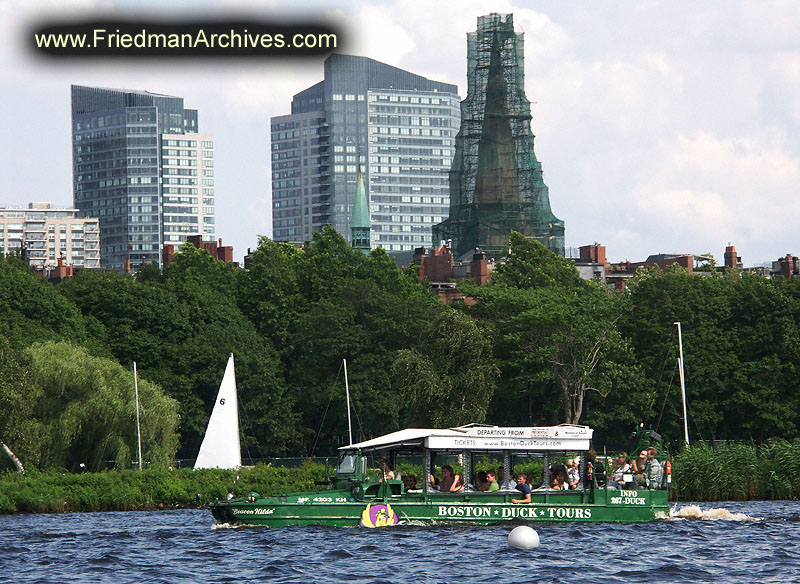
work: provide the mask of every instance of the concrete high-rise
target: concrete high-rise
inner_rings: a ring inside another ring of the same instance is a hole
[[[324,80],[294,96],[290,114],[271,118],[272,199],[273,203],[273,239],[277,241],[305,241],[324,225],[331,225],[349,241],[360,167],[363,173],[371,226],[371,246],[395,252],[415,249],[430,243],[432,225],[446,217],[449,204],[448,171],[452,160],[459,118],[457,86],[439,82],[363,57],[335,54],[327,58],[324,65]]]
[[[188,236],[200,234],[204,241],[215,241],[213,140],[210,135],[198,133],[198,111],[184,108],[183,98],[141,91],[78,86],[72,85],[73,190],[75,206],[83,217],[98,217],[100,226],[101,264],[106,268],[123,269],[128,259],[133,269],[144,263],[160,263],[163,243],[182,243]]]
[[[100,268],[100,249],[98,220],[94,218],[79,218],[77,209],[58,208],[52,203],[33,202],[26,208],[10,208],[0,207],[0,249],[6,254],[25,251],[29,265],[42,269],[51,269],[56,267],[60,260],[75,268]]]
[[[534,136],[531,130],[530,104],[524,92],[524,59],[523,34],[514,32],[513,15],[492,14],[478,18],[477,31],[468,34],[468,94],[461,105],[461,127],[456,139],[456,151],[449,177],[450,193],[449,218],[433,228],[433,243],[437,245],[440,240],[452,240],[452,249],[457,257],[479,247],[490,256],[501,254],[512,230],[536,239],[556,253],[564,256],[564,223],[551,212],[548,188],[542,179],[542,167],[534,152]]]

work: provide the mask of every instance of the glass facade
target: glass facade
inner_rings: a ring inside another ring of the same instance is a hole
[[[209,196],[204,196],[205,179],[213,181],[213,148],[210,136],[197,134],[198,119],[197,111],[184,109],[182,98],[136,91],[72,86],[73,173],[75,206],[84,217],[98,217],[100,226],[101,262],[105,268],[123,269],[125,261],[129,259],[133,270],[143,263],[161,263],[161,249],[164,242],[185,241],[186,236],[201,233],[208,240],[214,240],[213,219],[213,183],[208,188]],[[171,210],[176,206],[195,210],[167,215],[173,220],[167,225],[164,220],[167,201]],[[165,146],[164,140],[192,142],[197,145],[193,149]],[[193,196],[196,204],[173,203],[176,197]],[[203,165],[210,159],[210,167]]]
[[[324,225],[331,225],[348,240],[359,168],[364,175],[372,223],[372,246],[394,251],[412,250],[431,241],[431,225],[445,216],[449,204],[447,174],[453,154],[454,135],[459,125],[457,86],[438,82],[363,57],[333,55],[325,61],[325,80],[294,96],[291,114],[272,118],[271,139],[273,218],[273,238],[277,241],[304,241]]]

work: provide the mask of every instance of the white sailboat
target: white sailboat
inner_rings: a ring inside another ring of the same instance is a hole
[[[241,454],[239,432],[238,405],[234,366],[234,358],[232,353],[227,364],[225,372],[199,453],[194,468],[213,468],[234,469],[241,467]]]

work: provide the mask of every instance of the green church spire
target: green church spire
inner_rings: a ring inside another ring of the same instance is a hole
[[[354,249],[359,250],[367,256],[370,252],[371,246],[370,239],[371,221],[370,223],[369,204],[366,194],[361,170],[359,169],[356,192],[351,223],[352,245]]]

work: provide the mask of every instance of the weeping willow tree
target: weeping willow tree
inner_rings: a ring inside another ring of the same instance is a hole
[[[499,372],[491,357],[491,343],[470,318],[449,308],[442,308],[440,313],[423,331],[419,341],[419,349],[403,349],[398,351],[392,365],[393,382],[410,408],[408,423],[441,427],[451,427],[469,423],[483,423],[489,403],[495,390]]]
[[[25,350],[24,397],[12,416],[6,415],[6,424],[17,428],[15,434],[21,445],[17,447],[17,453],[24,462],[40,468],[76,468],[83,462],[89,470],[100,470],[109,459],[119,468],[129,466],[132,460],[138,458],[134,381],[132,372],[112,360],[89,355],[86,350],[64,342],[48,342],[34,345]],[[167,465],[173,460],[178,444],[176,429],[178,424],[177,402],[163,394],[159,386],[139,378],[138,388],[139,394],[143,460],[153,465]]]

